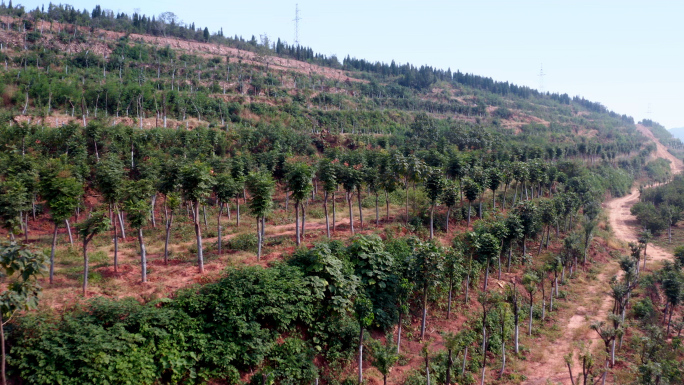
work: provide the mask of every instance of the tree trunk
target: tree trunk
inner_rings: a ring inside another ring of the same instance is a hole
[[[360,223],[360,227],[362,231],[364,226],[363,223],[362,202],[361,197],[361,188],[359,187],[358,186],[357,191],[358,204]]]
[[[402,327],[403,317],[403,311],[400,311],[399,316],[398,328],[397,337],[397,354],[400,354],[401,338]]]
[[[467,228],[471,227],[470,226],[471,218],[471,202],[469,201],[468,207],[468,211]]]
[[[140,246],[141,269],[141,278],[143,283],[147,282],[146,250],[143,235],[142,228],[138,228],[138,238]],[[201,246],[201,240],[200,242],[200,248]]]
[[[54,261],[57,239],[58,223],[55,222],[54,227],[52,243],[50,259],[49,281],[50,285],[51,284],[53,283],[54,271]]]
[[[114,234],[114,270],[116,274],[118,271],[118,241],[117,224],[117,220],[118,216],[112,211],[112,207],[110,204],[110,215],[112,219],[112,227]]]
[[[503,335],[504,329],[502,325],[502,367],[500,372],[500,376],[502,376],[505,370],[506,363],[506,359],[505,340],[505,336]]]
[[[118,208],[116,208],[116,212],[118,216],[119,226],[120,224],[121,235],[122,241],[126,242],[126,237],[125,230],[123,214]]]
[[[432,206],[431,204],[430,215],[430,232],[429,239],[432,240],[434,236],[434,213],[434,202]]]
[[[305,209],[308,204],[300,203],[302,217],[301,226],[301,237],[304,238],[305,236],[305,231],[306,215],[306,211]]]
[[[202,239],[200,222],[199,211],[199,202],[195,201],[193,206],[194,214],[194,227],[196,235],[197,249],[197,254],[199,271],[200,275],[204,273],[204,264],[202,243]]]
[[[385,190],[385,197],[386,209],[386,213],[387,221],[389,222],[390,217],[389,206],[389,198],[387,190]]]
[[[482,364],[481,381],[481,385],[484,385],[485,381],[486,361],[486,327],[483,326],[483,359]]]
[[[485,274],[485,278],[483,287],[483,291],[487,292],[486,291],[488,283],[489,272],[490,262],[490,258],[487,258],[486,269]]]
[[[220,224],[223,205],[222,201],[219,204],[219,209],[217,217],[217,249],[218,255],[222,255],[222,235],[221,222]]]
[[[362,326],[360,329],[359,345],[358,348],[359,352],[358,359],[358,380],[360,385],[363,383],[363,346],[364,329]]]
[[[428,293],[428,289],[427,285],[424,286],[423,303],[422,319],[421,326],[421,334],[420,339],[423,340],[425,335],[426,326],[427,308]]]
[[[300,223],[299,216],[300,218],[299,205],[299,201],[295,201],[294,203],[295,213],[295,230],[296,246],[300,246],[301,241],[300,234]]]
[[[65,221],[65,225],[67,229],[69,239],[71,247],[72,245],[73,247],[73,238],[69,221],[67,218]]]
[[[446,221],[445,225],[446,229],[446,233],[448,233],[449,229],[449,222],[450,214],[452,207],[448,207],[447,213],[446,216]]]
[[[324,200],[323,204],[325,217],[326,229],[326,233],[328,240],[330,237],[330,227],[329,222],[328,207],[327,203],[328,199],[328,191],[324,191]]]
[[[408,224],[409,218],[409,193],[408,180],[406,180],[405,183],[405,187],[406,203],[405,208],[406,220],[406,224]]]
[[[353,236],[354,234],[353,218],[352,203],[351,192],[346,192],[346,197],[349,209],[349,213],[350,231]]]
[[[262,246],[262,233],[260,230],[260,221],[258,217],[256,218],[257,222],[256,221],[257,229],[258,246],[257,257],[257,261],[260,261]]]
[[[153,227],[154,228],[156,228],[156,221],[155,208],[157,196],[156,193],[152,196],[151,203],[151,219]]]
[[[466,346],[464,350],[464,353],[462,367],[462,375],[465,375],[466,366],[467,362],[468,346]]]
[[[240,208],[239,197],[235,196],[236,202],[236,227],[239,227],[240,223]]]
[[[448,349],[447,365],[446,370],[446,385],[451,385],[451,368],[453,364],[452,353],[452,349]]]
[[[377,192],[375,198],[375,203],[376,221],[376,227],[379,227],[379,195]]]
[[[333,191],[332,196],[332,223],[333,233],[337,232],[336,231],[336,204],[335,200],[336,196],[335,191]]]
[[[84,239],[83,246],[84,267],[83,278],[82,293],[85,298],[86,293],[88,282],[89,259],[89,257],[88,259],[87,248],[87,241],[85,240]]]
[[[202,205],[203,217],[205,227],[205,231],[208,231],[208,225],[206,211],[206,205]]]
[[[530,336],[532,335],[532,331],[533,315],[533,302],[532,293],[530,296],[530,305],[529,324],[529,332],[528,332]]]
[[[644,258],[642,271],[646,272],[646,263],[647,255],[646,251],[647,247],[647,243],[644,243]]]
[[[169,214],[168,219],[166,225],[165,244],[164,249],[164,264],[168,264],[168,250],[172,223],[174,211],[172,209]],[[220,238],[220,233],[219,235],[219,240]]]

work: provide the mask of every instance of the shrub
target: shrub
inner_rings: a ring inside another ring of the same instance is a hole
[[[252,233],[242,233],[228,240],[227,245],[229,249],[244,251],[255,252],[257,251],[257,245],[258,241],[256,235]]]
[[[633,310],[634,315],[637,319],[644,320],[648,320],[652,318],[655,314],[655,309],[652,302],[650,298],[646,297],[638,301],[633,305]]]

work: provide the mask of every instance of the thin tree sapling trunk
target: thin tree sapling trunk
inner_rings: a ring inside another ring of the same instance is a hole
[[[330,229],[329,218],[327,200],[328,202],[328,191],[324,191],[324,200],[323,204],[325,217],[326,231],[327,238],[330,238]]]
[[[50,259],[49,281],[50,285],[51,284],[53,283],[54,273],[54,260],[57,240],[58,224],[59,223],[55,222],[54,227],[52,243]]]
[[[146,255],[146,249],[144,241],[142,228],[138,228],[138,238],[140,246],[141,268],[141,278],[143,283],[147,282],[147,278]],[[201,242],[200,240],[200,244],[201,246]]]
[[[196,235],[197,247],[197,252],[199,272],[202,274],[204,273],[204,265],[203,254],[202,239],[200,222],[199,211],[199,201],[193,202],[194,223],[194,227]]]
[[[165,245],[164,250],[164,264],[168,264],[168,256],[169,244],[170,236],[172,225],[174,210],[171,210],[169,213],[167,222],[166,223]],[[219,243],[220,241],[220,232],[219,234]]]

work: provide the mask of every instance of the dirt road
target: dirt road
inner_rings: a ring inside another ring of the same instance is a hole
[[[601,307],[590,309],[583,305],[578,306],[563,329],[563,335],[553,344],[544,349],[539,362],[529,363],[529,370],[530,374],[525,384],[536,385],[541,385],[549,382],[567,384],[571,384],[566,364],[563,357],[575,348],[573,343],[582,341],[586,343],[590,341],[595,348],[599,342],[597,333],[589,329],[592,322],[600,320],[605,320],[612,305],[612,300],[609,293],[610,287],[608,283],[610,277],[618,271],[617,262],[613,261],[602,269],[596,280],[583,290],[585,303],[591,298],[588,303],[601,302]],[[626,243],[636,241],[638,229],[636,219],[630,212],[630,208],[639,201],[640,191],[634,188],[631,193],[623,197],[612,199],[603,204],[607,211],[610,225],[616,238]],[[681,173],[684,169],[684,163],[670,154],[667,150],[653,135],[646,127],[638,125],[637,129],[656,144],[657,148],[655,156],[659,158],[670,160],[673,174]],[[651,244],[648,248],[647,265],[653,262],[674,258],[671,254]],[[582,372],[575,356],[575,364],[573,368],[574,376]]]

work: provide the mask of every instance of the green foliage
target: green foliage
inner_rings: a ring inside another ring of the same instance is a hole
[[[371,363],[386,379],[393,367],[399,360],[399,355],[397,352],[396,345],[394,341],[392,333],[388,333],[385,337],[385,342],[383,343],[378,340],[371,340],[369,343],[372,358]]]
[[[256,172],[248,175],[246,182],[246,186],[251,196],[249,204],[250,210],[255,217],[260,218],[268,214],[272,209],[273,203],[272,198],[275,187],[275,183],[269,174],[261,172]]]
[[[41,288],[37,280],[38,276],[43,274],[46,269],[46,257],[41,253],[28,250],[25,246],[21,246],[14,243],[7,244],[3,242],[0,246],[0,267],[2,276],[10,282],[0,296],[0,308],[3,318],[2,324],[17,310],[27,310],[35,308],[38,303],[38,298]]]
[[[257,248],[257,238],[255,234],[251,233],[243,233],[235,236],[227,241],[227,246],[229,249],[253,252],[256,252]]]
[[[209,195],[211,191],[214,182],[211,176],[211,171],[209,165],[200,162],[196,162],[182,167],[180,170],[180,185],[182,193],[185,199],[196,203],[201,201]]]
[[[306,198],[306,197],[313,188],[312,183],[313,172],[314,172],[313,168],[302,162],[298,162],[294,163],[290,163],[286,165],[286,173],[285,178],[287,183],[287,187],[290,192],[292,192],[292,198],[295,202],[299,202]]]
[[[103,233],[110,228],[111,222],[106,213],[102,211],[96,211],[91,213],[90,217],[81,222],[76,225],[76,228],[78,232],[80,237],[84,239],[90,239],[95,235]]]
[[[59,163],[55,161],[49,163],[40,173],[40,189],[41,195],[45,200],[54,223],[60,223],[71,216],[79,203],[80,198],[83,193],[83,188],[81,183],[71,174],[70,170]]]
[[[12,180],[0,181],[0,225],[6,230],[11,233],[16,233],[21,226],[19,217],[21,212],[28,210],[30,206],[26,187],[18,180],[10,179]]]
[[[106,201],[111,204],[116,202],[120,199],[121,191],[123,185],[124,173],[123,165],[117,157],[112,155],[108,155],[98,163],[95,168],[95,179],[98,188],[103,195]]]

